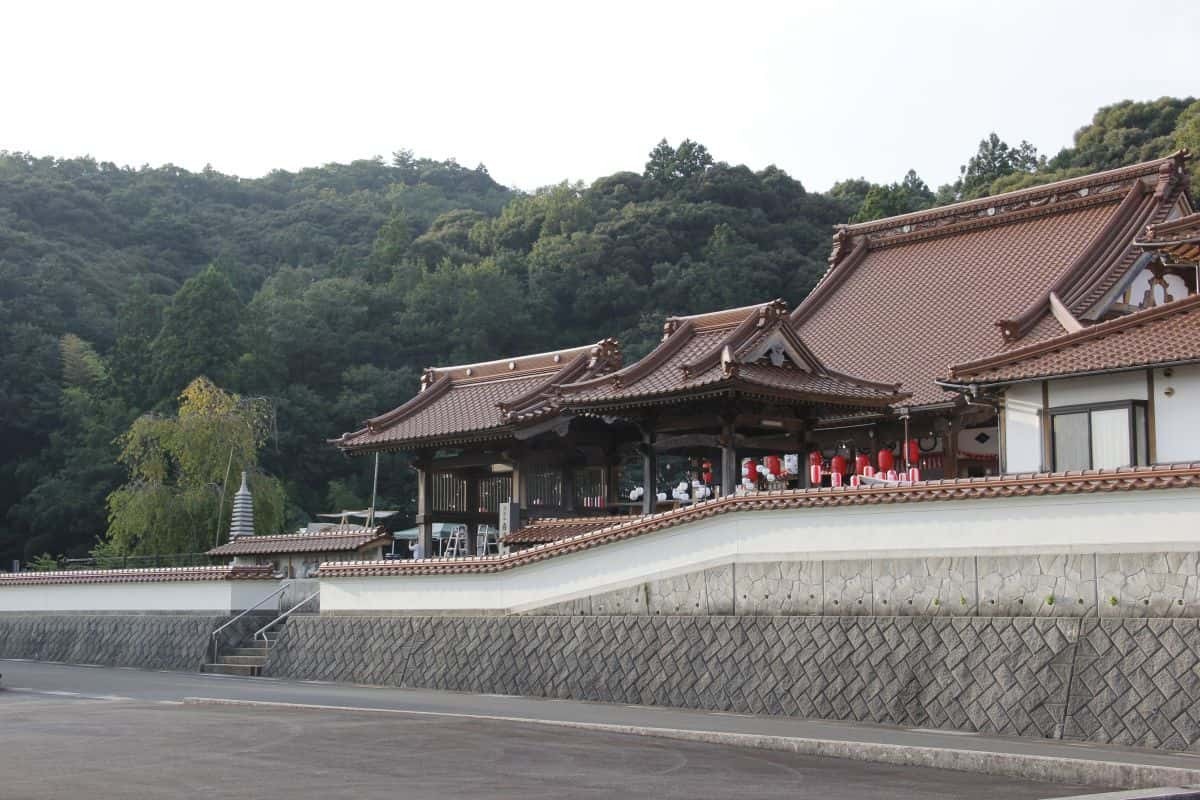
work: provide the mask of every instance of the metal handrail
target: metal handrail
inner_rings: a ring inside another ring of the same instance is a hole
[[[320,590],[318,590],[286,611],[282,613],[277,617],[254,633],[252,639],[265,638],[265,632],[277,623],[288,617],[298,609],[311,601],[320,595]]]
[[[276,596],[281,595],[290,585],[290,581],[284,581],[280,587],[251,606],[244,610],[216,629],[211,634],[211,639],[213,650],[213,663],[215,663],[219,655],[218,637],[220,633],[251,612],[259,608],[262,604]]]

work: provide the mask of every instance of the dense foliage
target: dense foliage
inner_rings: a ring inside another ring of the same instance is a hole
[[[483,168],[417,158],[410,153],[242,180],[207,169],[197,174],[171,166],[134,169],[86,159],[63,160],[0,152],[0,559],[85,553],[109,530],[111,547],[141,552],[202,546],[216,529],[208,515],[228,461],[196,478],[196,495],[181,485],[178,454],[168,457],[170,479],[156,486],[129,447],[180,420],[179,396],[200,375],[213,398],[233,392],[270,415],[253,452],[242,452],[232,471],[259,464],[264,494],[275,498],[268,475],[279,480],[278,511],[263,515],[264,524],[297,524],[317,512],[367,504],[372,489],[370,461],[344,457],[324,441],[412,395],[422,367],[579,344],[619,335],[630,359],[650,349],[668,313],[692,313],[779,297],[797,302],[824,271],[831,224],[867,220],[1165,154],[1181,146],[1200,146],[1200,103],[1167,98],[1102,108],[1069,148],[1047,161],[1025,142],[1012,148],[993,135],[985,138],[956,183],[933,191],[913,171],[891,185],[850,179],[819,195],[774,166],[757,171],[718,161],[698,142],[658,143],[641,172],[619,172],[586,185],[564,183],[527,194],[500,187]],[[127,499],[131,487],[202,499],[195,524],[168,536],[149,521],[150,507]],[[380,473],[381,503],[411,511],[412,481],[402,456],[384,458]]]

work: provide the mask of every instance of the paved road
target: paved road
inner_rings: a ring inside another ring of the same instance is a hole
[[[1086,793],[1084,788],[917,767],[894,766],[604,732],[553,728],[532,723],[466,716],[473,714],[673,726],[763,730],[765,722],[805,722],[657,709],[542,700],[0,661],[7,691],[0,693],[0,797],[10,800],[83,797],[132,799],[172,797],[245,798],[485,798],[714,797],[865,798],[886,790],[890,800],[937,798],[1047,798]],[[403,713],[372,713],[341,708],[309,710],[179,704],[186,697],[250,699],[399,711]],[[893,731],[923,740],[938,737],[960,744],[965,737]],[[889,731],[868,726],[848,726],[863,733]]]

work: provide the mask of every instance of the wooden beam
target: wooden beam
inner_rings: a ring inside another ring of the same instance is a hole
[[[459,470],[474,467],[489,467],[495,464],[511,465],[513,461],[503,453],[487,451],[488,452],[469,453],[446,458],[437,459],[427,462],[433,470],[444,471]]]
[[[714,434],[705,434],[695,433],[693,434],[681,434],[657,438],[654,447],[659,452],[664,452],[672,450],[699,448],[719,448],[721,444],[721,437]]]

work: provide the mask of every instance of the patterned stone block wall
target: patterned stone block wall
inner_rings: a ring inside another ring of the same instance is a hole
[[[933,617],[703,616],[624,615],[620,616],[400,617],[294,617],[271,655],[265,674],[279,677],[672,706],[750,713],[800,716],[1050,737],[1060,735],[1078,621],[1057,619]]]
[[[1195,749],[1200,742],[1200,620],[1160,619],[1090,619],[1081,621],[1081,633],[1074,665],[1065,736],[1123,744],[1174,749]]]
[[[74,663],[176,670],[197,670],[205,660],[211,632],[229,618],[225,616],[193,615],[0,615],[0,657]],[[235,632],[231,629],[230,641],[241,638],[248,630]]]

